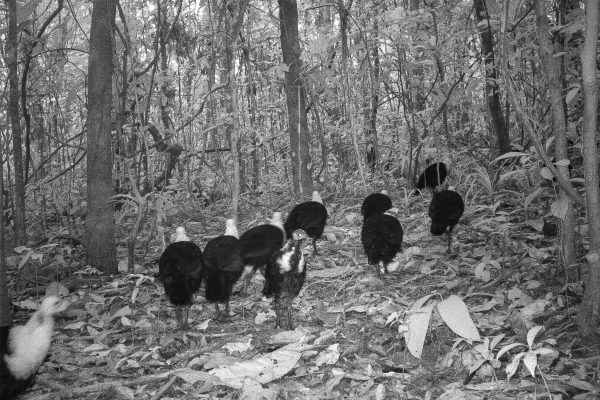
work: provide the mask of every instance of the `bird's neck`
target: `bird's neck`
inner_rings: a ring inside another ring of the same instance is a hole
[[[43,361],[49,349],[51,341],[54,324],[53,318],[36,312],[24,326],[16,326],[11,329],[9,333],[8,343],[10,355],[5,356],[5,361],[8,368],[14,377],[18,379],[27,379],[37,370]]]
[[[319,193],[318,192],[314,192],[312,196],[312,201],[314,201],[322,204],[323,202],[321,197]]]
[[[190,241],[189,235],[188,237],[187,234],[183,233],[179,234],[177,234],[175,240],[174,240],[175,242],[186,241]]]
[[[233,236],[234,237],[238,238],[239,236],[239,234],[237,228],[234,226],[227,226],[225,231],[225,235]]]

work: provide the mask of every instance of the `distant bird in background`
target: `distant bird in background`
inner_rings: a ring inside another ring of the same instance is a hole
[[[373,215],[382,214],[393,207],[392,202],[386,190],[383,190],[379,193],[373,193],[367,196],[363,201],[361,209],[361,213],[364,217],[363,222]]]
[[[206,244],[203,255],[205,262],[204,275],[206,300],[210,303],[214,303],[218,317],[221,317],[221,312],[217,303],[225,303],[225,316],[229,317],[229,302],[234,284],[238,281],[244,269],[244,265],[241,253],[241,245],[238,239],[238,233],[234,219],[227,219],[226,225],[225,235],[220,236],[212,239]]]
[[[323,204],[318,191],[314,191],[312,195],[312,201],[303,202],[295,206],[289,214],[284,226],[286,237],[291,237],[293,231],[297,229],[303,229],[308,236],[312,238],[312,242],[315,254],[319,254],[316,245],[316,240],[322,236],[328,215],[327,210]]]
[[[252,278],[258,269],[262,269],[270,260],[273,253],[281,248],[285,241],[285,233],[280,212],[274,212],[272,217],[268,224],[265,224],[254,227],[243,233],[240,237],[241,251],[241,255],[245,266],[252,266],[252,271],[247,275],[241,292],[246,292]]]
[[[45,359],[50,347],[54,326],[54,316],[59,313],[65,311],[69,304],[56,296],[49,296],[43,300],[37,311],[33,314],[25,325],[0,327],[0,399],[7,400],[14,400],[31,384],[38,369]]]
[[[304,241],[308,236],[306,232],[301,229],[293,230],[291,237],[281,249],[274,253],[265,270],[265,284],[262,292],[265,297],[274,299],[274,303],[276,314],[276,322],[275,329],[282,325],[282,302],[285,307],[287,315],[287,330],[293,329],[292,320],[292,302],[299,293],[304,283],[306,272],[306,264],[304,256],[301,249]]]
[[[394,259],[401,252],[401,248],[403,237],[403,229],[398,219],[388,214],[378,214],[370,217],[364,222],[361,232],[361,238],[366,255],[367,255],[369,264],[376,266],[378,276],[380,276],[380,270],[382,267],[387,274],[389,265],[393,269],[397,268],[398,261]]]
[[[448,240],[448,247],[447,252],[451,253],[452,232],[454,227],[460,219],[464,211],[465,206],[461,195],[453,190],[443,190],[434,194],[429,207],[429,215],[431,219],[431,226],[430,230],[432,235],[438,236],[446,233]]]
[[[176,236],[175,241],[167,246],[163,252],[159,260],[159,271],[158,278],[163,282],[166,293],[170,301],[176,308],[176,313],[178,328],[183,330],[187,328],[188,324],[189,310],[193,302],[193,297],[195,293],[201,287],[203,271],[205,264],[201,249],[189,239],[183,226],[176,229]]]
[[[420,191],[427,187],[434,189],[439,186],[443,183],[447,176],[448,172],[446,165],[442,162],[437,162],[428,166],[420,176],[416,185],[416,188],[413,194],[416,195],[420,195]]]

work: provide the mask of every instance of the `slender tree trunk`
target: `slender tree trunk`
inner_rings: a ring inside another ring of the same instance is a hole
[[[0,327],[12,325],[12,317],[10,309],[10,300],[8,296],[7,273],[6,255],[5,236],[5,222],[4,205],[6,201],[5,197],[4,180],[4,174],[0,172],[0,203],[2,206],[2,212],[0,212]],[[4,165],[4,155],[2,151],[0,151],[0,171],[3,171]],[[0,137],[0,149],[4,149],[5,145],[2,134]]]
[[[372,172],[376,172],[379,158],[379,151],[377,129],[377,117],[379,101],[380,69],[378,34],[378,24],[375,18],[373,29],[373,47],[372,51],[373,67],[372,73],[370,79],[370,104],[367,110],[367,127],[366,131],[367,153],[367,162]]]
[[[445,82],[445,68],[442,60],[440,48],[439,36],[439,32],[437,18],[437,14],[434,8],[432,8],[431,11],[434,33],[435,38],[436,42],[434,55],[439,76],[440,76],[440,82]],[[451,139],[450,136],[450,131],[448,125],[448,109],[447,104],[445,101],[442,107],[442,115],[444,131],[444,134],[449,143]]]
[[[17,54],[18,40],[17,36],[18,32],[17,27],[17,9],[16,0],[8,0],[8,33],[7,42],[9,85],[9,117],[12,129],[12,135],[15,183],[14,197],[15,201],[14,224],[16,244],[22,245],[26,243],[25,206],[25,191],[23,170],[22,149],[22,131],[20,123],[19,97],[18,61]]]
[[[597,46],[599,15],[599,2],[595,0],[587,0],[585,4],[585,39],[581,55],[583,74],[584,113],[583,150],[589,239],[589,250],[587,258],[589,269],[589,275],[582,303],[579,310],[577,321],[582,339],[586,341],[598,338],[598,327],[600,323],[600,202],[598,168],[597,135],[598,95],[598,87],[596,61],[597,57]]]
[[[541,64],[546,76],[546,84],[548,88],[552,119],[552,124],[555,140],[556,160],[568,159],[567,144],[567,124],[565,116],[565,104],[563,98],[563,94],[560,63],[559,58],[555,57],[554,46],[549,35],[550,29],[548,21],[545,0],[535,0],[535,8],[537,23],[537,29]],[[560,238],[562,260],[565,268],[575,263],[575,238],[573,208],[573,203],[569,196],[561,189],[559,195],[559,202],[567,206],[567,211],[562,223]],[[568,166],[558,166],[557,169],[565,180],[569,179]]]
[[[309,139],[308,124],[306,112],[306,95],[301,70],[302,66],[300,57],[301,52],[298,28],[298,12],[296,0],[278,0],[283,61],[287,68],[285,75],[285,84],[286,100],[288,111],[288,125],[290,140],[290,154],[292,167],[293,185],[294,191],[304,195],[312,192],[312,170],[309,149]]]
[[[248,107],[251,131],[253,132],[252,137],[252,158],[251,160],[252,166],[250,178],[250,186],[251,190],[256,191],[259,185],[260,165],[260,160],[258,156],[258,145],[257,136],[255,132],[257,127],[257,93],[258,89],[256,84],[254,68],[250,56],[251,47],[249,42],[243,50],[245,68],[248,77],[247,82],[246,91],[248,98]],[[250,25],[247,29],[248,32],[252,32],[252,28]]]
[[[487,104],[489,120],[490,138],[490,147],[495,157],[510,151],[510,145],[509,134],[505,124],[497,79],[497,68],[495,62],[495,58],[493,44],[493,35],[488,13],[486,7],[485,0],[474,0],[474,7],[476,18],[478,22],[479,30],[481,41],[481,52],[485,67]]]
[[[239,204],[241,180],[240,163],[240,153],[239,148],[240,128],[239,119],[240,115],[237,82],[235,70],[235,60],[238,52],[239,44],[239,35],[241,28],[245,11],[250,0],[233,0],[229,6],[231,14],[227,21],[229,22],[229,28],[227,38],[228,66],[228,75],[231,98],[232,124],[229,138],[233,165],[232,190],[232,216],[237,222],[239,213]]]
[[[87,239],[88,263],[93,267],[106,273],[117,273],[117,268],[114,229],[113,207],[109,202],[113,192],[112,178],[113,156],[111,138],[112,76],[113,68],[112,60],[113,52],[113,43],[112,30],[115,20],[116,4],[115,0],[94,0],[91,25],[88,76],[88,104],[87,129],[88,133],[87,146],[87,201],[88,205],[87,228],[88,235]]]
[[[158,14],[163,17],[159,20],[160,25],[158,31],[160,43],[160,73],[161,81],[160,88],[163,98],[160,102],[160,114],[164,129],[168,130],[173,128],[173,125],[170,110],[170,106],[175,95],[176,91],[171,89],[172,84],[168,74],[169,70],[168,66],[167,41],[167,37],[169,29],[169,25],[167,19],[167,10],[166,3],[164,3],[165,7],[162,13]]]
[[[348,66],[349,53],[348,36],[348,22],[353,0],[349,0],[345,5],[343,0],[339,0],[337,4],[338,15],[340,19],[341,57],[341,70],[342,90],[344,102],[346,121],[352,138],[353,146],[356,159],[356,163],[363,186],[363,190],[366,195],[368,190],[366,182],[365,171],[363,163],[363,153],[360,148],[356,132],[354,128],[356,125],[357,112],[355,109],[352,97],[352,91],[350,86]]]

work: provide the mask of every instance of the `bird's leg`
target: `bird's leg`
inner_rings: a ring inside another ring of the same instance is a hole
[[[312,242],[314,250],[314,254],[320,255],[319,254],[319,253],[316,246],[316,238],[313,238]]]
[[[182,311],[181,306],[176,306],[175,311],[176,311],[176,315],[177,325],[178,329],[183,330],[183,326]]]
[[[384,263],[384,270],[387,275],[389,273],[388,268],[388,267],[387,263]]]
[[[218,303],[216,303],[214,304],[217,315],[217,319],[220,319],[221,317],[221,312],[219,308]]]
[[[286,300],[287,323],[287,329],[289,330],[293,330],[292,317],[292,301],[291,297],[288,297]]]
[[[189,306],[176,306],[176,315],[178,328],[181,330],[185,330],[189,327],[188,326]]]
[[[377,273],[378,278],[379,277],[381,276],[380,269],[380,264],[382,263],[379,263],[375,265]]]
[[[226,301],[225,312],[228,317],[230,316],[229,300]]]
[[[452,235],[451,230],[449,230],[445,233],[447,234],[448,244],[447,253],[450,254],[452,253],[451,248]]]
[[[191,308],[191,305],[188,305],[184,307],[184,326],[186,330],[189,326],[188,324],[189,316],[189,312]]]
[[[253,267],[250,273],[248,273],[245,279],[241,292],[243,295],[247,295],[247,291],[252,279],[258,268],[257,266],[253,266]]]
[[[280,301],[279,297],[274,299],[275,303],[276,319],[275,329],[279,328],[280,323],[281,307]]]

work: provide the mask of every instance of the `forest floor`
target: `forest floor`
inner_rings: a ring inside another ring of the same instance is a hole
[[[294,331],[275,330],[271,303],[261,298],[262,276],[256,275],[246,297],[234,294],[231,304],[232,317],[227,321],[216,321],[214,308],[204,300],[202,288],[190,313],[190,331],[176,331],[174,310],[165,297],[162,285],[154,278],[162,245],[155,239],[145,260],[139,260],[135,272],[104,278],[85,266],[83,250],[58,243],[41,245],[9,257],[11,292],[17,311],[17,319],[25,320],[31,311],[25,309],[45,291],[48,281],[58,279],[68,288],[73,301],[69,310],[57,322],[51,353],[37,375],[36,383],[23,398],[39,400],[70,396],[79,399],[467,399],[600,398],[598,347],[587,347],[579,341],[574,320],[582,290],[571,270],[566,273],[558,268],[556,238],[543,237],[541,213],[524,208],[508,195],[474,205],[468,198],[465,216],[456,228],[452,254],[446,254],[446,238],[430,236],[427,209],[430,196],[393,199],[404,230],[403,261],[399,269],[377,278],[374,268],[367,265],[360,239],[362,198],[336,199],[330,196],[323,199],[330,215],[324,236],[317,244],[321,255],[315,255],[309,243],[304,249],[308,267],[307,282],[294,303]],[[474,344],[460,338],[449,326],[464,324],[464,319],[453,323],[434,309],[426,330],[415,333],[424,337],[420,358],[414,358],[405,339],[410,305],[428,295],[433,305],[455,294],[463,300],[483,340]],[[192,218],[179,215],[168,229],[185,222],[189,235],[203,248],[209,239],[223,233],[226,204],[211,206]],[[265,220],[275,208],[247,209],[240,224],[240,232]],[[533,326],[544,326],[537,336],[526,334]],[[285,216],[294,203],[279,204]],[[517,372],[507,379],[507,367]],[[120,229],[127,235],[125,221]]]

